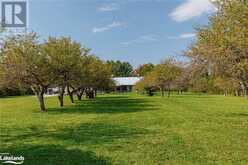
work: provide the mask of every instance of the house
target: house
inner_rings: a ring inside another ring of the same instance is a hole
[[[116,91],[123,92],[128,92],[132,91],[133,86],[144,77],[114,77],[113,79],[115,83],[116,87]]]

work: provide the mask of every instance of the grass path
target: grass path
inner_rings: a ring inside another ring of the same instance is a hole
[[[183,95],[176,95],[169,98],[162,98],[158,96],[153,97],[149,97],[132,94],[124,94],[122,95],[109,95],[99,96],[95,101],[84,100],[73,105],[69,103],[69,99],[66,98],[65,108],[58,108],[58,102],[56,97],[52,97],[46,98],[48,112],[44,113],[38,111],[38,106],[35,97],[17,97],[0,99],[0,152],[7,152],[25,156],[25,164],[37,165],[90,164],[149,164],[147,165],[159,164],[248,164],[248,101],[242,98],[217,96],[213,95],[195,95],[191,94]]]

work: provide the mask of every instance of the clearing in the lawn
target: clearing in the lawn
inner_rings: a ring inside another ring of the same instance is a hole
[[[193,94],[175,95],[170,98],[157,96],[151,97],[134,94],[124,94],[122,95],[101,95],[95,100],[91,101],[89,100],[77,101],[74,105],[70,104],[67,97],[65,108],[59,108],[58,105],[57,97],[52,97],[46,98],[48,112],[40,112],[37,102],[36,97],[32,96],[22,97],[12,97],[0,99],[0,120],[1,140],[0,152],[5,152],[25,156],[24,164],[36,165],[40,164],[49,165],[59,165],[66,164],[70,165],[89,164],[145,164],[149,165],[160,164],[248,164],[248,100],[237,97],[228,97],[212,95],[201,95]]]

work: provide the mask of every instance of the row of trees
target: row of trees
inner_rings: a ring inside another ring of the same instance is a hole
[[[186,64],[177,63],[172,60],[168,60],[152,68],[145,76],[143,80],[137,84],[136,88],[139,90],[145,89],[151,96],[153,90],[158,90],[159,88],[164,96],[164,89],[170,91],[171,87],[179,91],[182,90],[189,90],[201,92],[208,92],[229,94],[233,94],[238,96],[242,95],[248,97],[248,18],[248,1],[240,0],[233,1],[231,0],[219,0],[214,2],[218,9],[217,13],[210,17],[208,25],[196,29],[197,38],[195,41],[184,54],[190,59],[190,62]]]
[[[115,77],[124,77],[139,76],[143,76],[147,73],[151,71],[155,66],[155,65],[151,63],[143,64],[139,66],[135,69],[133,69],[132,65],[128,62],[124,62],[117,60],[118,61],[108,60],[107,63],[112,69],[112,75]]]
[[[5,39],[1,46],[0,65],[0,86],[12,87],[14,88],[18,87],[31,88],[36,95],[39,101],[41,111],[45,111],[44,95],[48,88],[49,87],[58,87],[59,91],[58,95],[60,106],[64,106],[64,96],[66,89],[72,102],[74,102],[73,95],[75,92],[80,100],[84,91],[90,99],[96,97],[96,90],[100,89],[104,90],[111,87],[113,84],[111,77],[111,67],[93,55],[90,55],[90,50],[81,46],[80,44],[68,38],[63,37],[61,38],[56,38],[50,37],[43,43],[39,43],[37,35],[33,33],[30,34],[14,36]]]
[[[115,77],[129,77],[133,75],[132,72],[133,74],[133,69],[132,65],[128,62],[124,62],[117,60],[118,61],[108,60],[107,63],[111,68],[112,72],[112,75]]]
[[[243,0],[217,0],[215,3],[218,8],[218,12],[210,18],[208,25],[197,29],[197,38],[190,48],[185,54],[192,60],[191,66],[196,82],[202,81],[202,84],[206,84],[206,88],[212,87],[221,89],[226,94],[235,93],[235,95],[246,95],[248,98],[248,18],[248,2]]]

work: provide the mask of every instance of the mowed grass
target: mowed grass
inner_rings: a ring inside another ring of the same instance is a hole
[[[248,100],[236,97],[228,97],[212,95],[200,95],[194,94],[174,95],[170,98],[157,96],[151,97],[134,94],[124,94],[120,95],[101,95],[95,100],[88,100],[78,101],[72,105],[66,97],[65,108],[59,108],[58,105],[57,97],[46,98],[48,111],[44,113],[39,112],[36,97],[31,96],[25,97],[13,97],[0,99],[0,152],[7,152],[13,154],[25,156],[25,164],[32,165],[50,165],[113,164],[144,164],[149,165],[166,164],[171,165],[178,164],[182,165],[193,164],[197,165],[202,164],[248,164]]]

